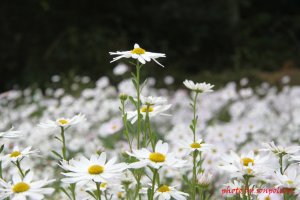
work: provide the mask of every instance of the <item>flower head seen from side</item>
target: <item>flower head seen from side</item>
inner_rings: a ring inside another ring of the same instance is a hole
[[[54,189],[53,188],[45,187],[47,185],[55,181],[53,180],[48,180],[32,181],[33,177],[33,172],[28,172],[30,173],[26,174],[24,178],[22,178],[18,175],[14,175],[13,178],[12,182],[7,182],[2,179],[0,179],[0,200],[4,199],[9,198],[13,200],[24,200],[28,198],[29,199],[40,200],[44,199],[45,195],[49,195],[53,193]]]
[[[140,109],[140,113],[143,117],[145,119],[148,113],[150,119],[151,118],[157,115],[171,116],[168,114],[164,113],[166,110],[170,109],[172,105],[170,104],[166,104],[166,99],[161,97],[155,97],[149,96],[151,97],[145,97],[141,96],[141,102],[142,104]],[[138,112],[136,111],[128,111],[127,114],[128,119],[132,121],[130,122],[133,123],[138,119]]]
[[[38,126],[42,128],[49,129],[60,127],[66,128],[67,127],[75,125],[85,120],[85,115],[81,114],[78,114],[71,118],[59,118],[56,120],[55,121],[49,120],[47,122],[43,122],[38,125]]]
[[[170,200],[172,198],[176,200],[186,200],[189,195],[189,194],[176,190],[176,188],[171,186],[165,185],[161,185],[160,187],[156,187],[155,194],[154,192],[154,197],[155,199],[164,200]]]
[[[277,183],[276,187],[290,188],[294,188],[299,187],[300,183],[299,179],[300,177],[298,174],[298,173],[297,169],[293,167],[294,168],[288,168],[287,171],[284,172],[284,174],[282,174],[278,171],[275,172],[275,182]]]
[[[293,154],[299,151],[300,150],[300,146],[294,146],[286,147],[280,146],[276,146],[274,142],[273,141],[269,143],[265,143],[261,144],[266,148],[261,149],[261,151],[268,151],[272,152],[277,155],[281,154],[283,155],[290,154],[288,155]]]
[[[2,132],[0,132],[0,138],[17,138],[23,136],[22,132],[20,131],[14,130],[14,128],[13,126],[10,130]]]
[[[62,179],[63,182],[68,183],[85,183],[88,181],[92,181],[100,183],[107,182],[109,179],[119,177],[124,170],[128,167],[125,163],[120,163],[116,164],[117,158],[115,157],[107,161],[106,155],[105,151],[99,155],[92,155],[90,160],[82,156],[79,160],[70,160],[69,163],[64,161],[60,164],[62,168],[69,172],[61,173],[67,177],[67,178]]]
[[[26,157],[28,157],[32,154],[34,154],[38,153],[38,150],[34,150],[30,149],[33,148],[30,146],[24,149],[25,150],[20,150],[18,146],[15,146],[12,151],[8,154],[0,158],[1,161],[3,161],[4,166],[10,162],[14,162],[19,161]]]
[[[187,151],[185,152],[188,154],[189,154],[194,151],[199,151],[204,152],[211,149],[213,145],[205,143],[202,139],[200,139],[196,141],[195,142],[191,140],[192,141],[183,141],[181,145],[182,145],[182,149]]]
[[[141,168],[147,166],[157,169],[161,168],[161,167],[165,166],[173,168],[179,168],[184,166],[186,162],[186,161],[175,158],[174,154],[168,152],[169,148],[167,143],[163,143],[160,139],[155,146],[155,150],[156,151],[152,152],[145,148],[143,148],[139,150],[133,150],[133,152],[132,153],[128,152],[126,153],[138,159],[139,161],[129,164],[129,168]]]
[[[213,92],[212,88],[215,86],[208,83],[205,82],[201,83],[194,83],[193,81],[189,80],[185,80],[183,83],[187,88],[198,93],[204,93]]]
[[[135,44],[133,49],[129,51],[125,51],[109,52],[110,55],[115,55],[118,57],[114,57],[112,61],[110,62],[114,62],[122,58],[132,58],[138,60],[140,63],[145,64],[146,62],[150,62],[152,60],[162,67],[165,67],[155,59],[162,57],[166,57],[165,54],[161,53],[157,53],[149,52],[142,48],[137,44]]]

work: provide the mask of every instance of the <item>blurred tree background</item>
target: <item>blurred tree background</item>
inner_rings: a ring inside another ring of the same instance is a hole
[[[35,83],[41,86],[55,74],[66,75],[71,74],[90,75],[94,80],[102,75],[111,73],[112,69],[115,65],[109,63],[112,58],[108,55],[108,51],[127,50],[133,48],[133,43],[138,43],[144,48],[150,51],[167,53],[167,58],[159,60],[167,67],[163,71],[159,66],[147,67],[148,72],[154,76],[170,74],[177,78],[202,73],[208,70],[211,74],[223,72],[225,73],[246,70],[276,71],[286,66],[295,68],[299,67],[300,57],[300,1],[296,0],[195,0],[167,0],[163,1],[153,0],[142,1],[134,0],[113,0],[109,1],[91,0],[28,0],[24,1],[10,0],[1,0],[0,5],[0,18],[1,22],[0,31],[0,90],[10,89],[15,84],[26,86]]]

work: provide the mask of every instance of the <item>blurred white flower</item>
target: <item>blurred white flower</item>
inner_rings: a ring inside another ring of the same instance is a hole
[[[98,183],[108,182],[108,180],[120,176],[122,171],[124,171],[128,166],[124,163],[120,163],[116,164],[117,158],[115,157],[107,161],[106,155],[105,151],[99,155],[92,155],[89,161],[85,156],[81,156],[79,160],[70,160],[68,164],[65,160],[61,162],[61,167],[67,171],[63,173],[67,178],[63,178],[62,181],[66,183],[75,183],[84,184],[89,181],[100,182]]]
[[[193,81],[189,80],[185,80],[183,83],[187,88],[196,92],[200,93],[204,93],[213,92],[212,88],[215,86],[208,83],[202,82],[204,83],[194,83]]]
[[[276,187],[291,188],[295,188],[300,186],[300,175],[298,175],[298,171],[294,166],[293,168],[289,168],[282,174],[278,171],[275,172],[275,177],[274,175],[275,180],[273,180],[277,183]]]
[[[149,150],[144,148],[140,150],[133,150],[133,153],[127,152],[130,156],[136,157],[140,161],[129,164],[129,168],[141,168],[147,166],[147,165],[156,169],[158,169],[164,166],[166,166],[172,168],[179,168],[184,166],[186,162],[186,161],[175,158],[175,155],[172,153],[168,153],[169,147],[167,143],[163,143],[160,139],[155,146],[155,151],[153,152],[149,151]]]
[[[164,81],[166,85],[170,85],[174,83],[174,77],[170,76],[166,76],[164,79]]]
[[[123,126],[122,120],[120,119],[114,118],[116,119],[111,119],[111,120],[105,123],[100,127],[99,131],[99,135],[102,136],[107,136],[115,133],[121,130]]]
[[[14,130],[14,127],[13,127],[9,130],[4,132],[0,132],[0,138],[17,138],[23,136],[22,132],[20,131]]]
[[[212,182],[213,176],[212,174],[208,172],[203,172],[205,173],[201,173],[197,175],[197,182],[201,187],[205,187],[209,186]]]
[[[125,51],[109,52],[111,56],[112,55],[117,55],[117,57],[113,58],[114,59],[110,62],[114,62],[122,58],[130,58],[137,59],[140,63],[145,64],[146,62],[150,62],[152,60],[154,61],[161,66],[164,67],[163,65],[159,63],[156,59],[162,57],[167,57],[164,55],[166,54],[149,52],[143,49],[137,44],[135,44],[133,49],[129,51]]]
[[[114,75],[120,76],[121,75],[122,75],[128,71],[128,67],[127,65],[123,63],[119,63],[113,70]]]
[[[81,122],[85,120],[85,115],[81,114],[78,114],[71,118],[58,118],[57,120],[53,121],[49,120],[45,122],[38,124],[39,127],[47,129],[51,129],[59,127],[67,127],[72,126]]]
[[[3,200],[7,198],[9,198],[13,200],[24,200],[28,199],[41,200],[45,198],[45,195],[49,195],[53,193],[54,189],[53,188],[43,187],[55,181],[54,180],[46,180],[32,181],[33,177],[33,173],[29,172],[23,179],[18,175],[14,175],[12,183],[10,182],[6,182],[2,179],[0,179],[0,199]]]

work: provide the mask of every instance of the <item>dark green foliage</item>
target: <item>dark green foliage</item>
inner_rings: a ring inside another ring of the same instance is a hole
[[[171,74],[179,79],[204,70],[220,71],[226,69],[238,69],[253,68],[267,70],[275,70],[287,64],[299,66],[300,50],[300,2],[296,0],[261,1],[257,0],[231,0],[217,1],[194,0],[178,1],[172,0],[160,1],[156,0],[140,1],[135,0],[125,1],[120,0],[104,1],[95,0],[85,1],[75,0],[71,1],[51,0],[40,0],[16,1],[2,0],[0,4],[0,17],[1,21],[0,32],[0,90],[11,88],[16,83],[25,86],[36,82],[40,86],[54,74],[75,74],[88,75],[95,79],[104,74],[110,74],[112,69],[116,65],[108,63],[112,58],[108,55],[108,51],[125,50],[132,48],[134,43],[138,43],[147,50],[167,53],[167,59],[161,59],[162,64],[168,67],[163,71],[159,66],[153,67],[149,66],[145,67],[149,74],[155,76],[167,74]]]

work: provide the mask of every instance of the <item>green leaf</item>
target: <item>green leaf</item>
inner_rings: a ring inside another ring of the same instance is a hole
[[[73,199],[71,197],[66,190],[64,188],[60,187],[59,189],[71,200]]]
[[[53,150],[51,152],[56,156],[61,159],[63,159],[63,158],[60,154]]]

